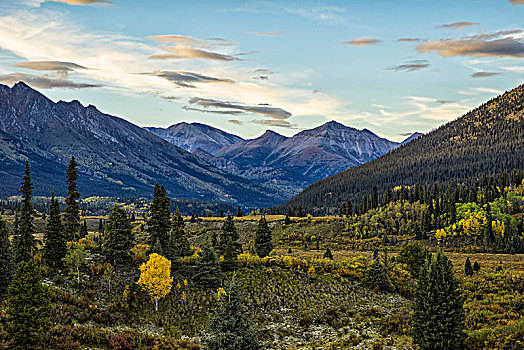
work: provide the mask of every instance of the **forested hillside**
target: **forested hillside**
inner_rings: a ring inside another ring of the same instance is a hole
[[[436,183],[447,184],[458,182],[473,181],[483,175],[491,175],[524,168],[524,85],[522,85],[491,100],[461,117],[377,159],[357,167],[352,168],[313,184],[282,206],[295,207],[299,204],[311,212],[337,211],[341,203],[349,200],[359,204],[365,195],[371,194],[373,187],[377,187],[379,198],[388,188]]]

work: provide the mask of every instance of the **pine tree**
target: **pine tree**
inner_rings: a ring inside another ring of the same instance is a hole
[[[125,264],[130,262],[132,258],[130,250],[134,243],[134,236],[126,211],[120,208],[115,204],[108,218],[105,229],[107,237],[104,247],[106,258],[106,260],[111,262],[113,265],[120,264]]]
[[[153,200],[151,204],[150,212],[150,216],[148,220],[148,243],[151,247],[151,251],[166,255],[168,249],[169,239],[169,235],[171,227],[171,220],[170,204],[171,200],[167,196],[166,189],[157,183],[154,188]]]
[[[13,254],[11,244],[9,238],[9,230],[5,221],[4,221],[0,215],[0,300],[6,295],[14,273],[16,268]]]
[[[364,274],[363,284],[368,287],[374,289],[378,291],[382,291],[387,292],[393,291],[394,287],[391,282],[389,278],[387,270],[383,263],[376,258],[366,270]]]
[[[87,237],[88,233],[87,222],[85,219],[84,221],[80,228],[79,234],[80,238],[84,238]]]
[[[219,262],[218,258],[215,252],[208,241],[204,246],[204,247],[199,258],[196,263],[195,268],[194,280],[196,284],[203,288],[208,289],[216,289],[220,284],[221,276]]]
[[[468,256],[465,262],[465,268],[464,266],[465,274],[466,276],[470,276],[474,273],[472,265],[469,259],[469,257]]]
[[[303,217],[305,216],[302,208],[301,204],[298,204],[296,213],[297,217]]]
[[[476,260],[473,265],[473,269],[476,274],[480,269],[480,266],[478,262]]]
[[[59,202],[54,197],[54,193],[53,191],[51,199],[49,219],[46,224],[44,239],[44,245],[43,254],[44,260],[48,266],[56,268],[62,267],[62,260],[65,256],[67,251],[64,228],[60,216]]]
[[[170,234],[169,249],[169,256],[172,260],[176,258],[187,256],[191,255],[192,253],[190,244],[184,229],[185,226],[184,219],[177,206],[177,209],[172,218],[172,226]]]
[[[239,205],[237,209],[237,213],[236,216],[238,217],[242,217],[243,215],[240,205]]]
[[[15,239],[15,257],[17,262],[26,261],[31,260],[36,248],[36,242],[33,236],[35,232],[34,219],[35,212],[31,203],[31,198],[33,189],[33,185],[31,181],[29,163],[26,161],[25,171],[20,192],[22,193],[22,205],[20,209],[20,217],[18,221]]]
[[[11,340],[10,349],[35,349],[44,347],[44,340],[51,312],[51,308],[47,294],[42,284],[39,269],[32,259],[20,262],[13,278],[12,284],[9,288],[8,311],[8,319],[9,325],[7,329],[8,336]]]
[[[78,176],[77,171],[77,165],[74,155],[70,160],[66,174],[67,182],[67,198],[65,199],[64,224],[65,232],[67,241],[77,240],[79,235],[80,223],[80,209],[77,201],[80,197],[80,193],[77,188],[77,180]]]
[[[104,229],[103,220],[101,219],[99,219],[98,232],[101,235],[105,234],[104,233]]]
[[[453,267],[450,261],[440,250],[435,257],[425,263],[421,270],[415,292],[413,308],[413,338],[415,343],[419,345],[421,350],[439,349],[444,350],[459,350],[463,348],[464,335],[463,331],[465,314],[458,282],[453,271]]]
[[[328,259],[333,260],[333,258],[334,258],[332,253],[329,247],[327,247],[325,252],[323,256],[324,259]]]
[[[248,322],[244,318],[242,312],[242,299],[237,290],[234,282],[231,282],[227,290],[219,294],[219,306],[215,314],[210,320],[209,325],[210,335],[204,347],[205,350],[258,350],[263,348],[256,338],[255,334]]]
[[[193,213],[190,219],[190,223],[196,223],[197,221],[195,214]]]
[[[225,250],[227,242],[231,240],[235,247],[235,251],[238,253],[241,249],[241,245],[238,241],[239,239],[239,235],[237,231],[234,223],[233,218],[229,212],[224,222],[220,233],[219,242],[219,254],[223,254]]]
[[[255,236],[254,244],[255,252],[258,256],[262,258],[268,256],[273,249],[272,238],[272,234],[267,222],[264,216],[259,220]]]
[[[289,216],[286,214],[284,222],[285,225],[290,225],[292,222]]]
[[[225,249],[223,255],[223,262],[221,262],[221,267],[222,271],[234,271],[238,269],[238,253],[236,252],[235,245],[232,241],[233,240],[229,240],[226,244]]]

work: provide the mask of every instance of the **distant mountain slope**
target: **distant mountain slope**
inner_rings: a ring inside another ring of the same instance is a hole
[[[311,130],[305,130],[291,137],[286,137],[270,130],[255,139],[235,141],[235,136],[206,125],[195,123],[178,123],[167,129],[157,128],[146,128],[163,138],[192,152],[213,165],[229,173],[241,176],[270,186],[283,197],[290,198],[310,184],[333,174],[376,158],[398,147],[400,144],[379,137],[366,129],[360,130],[332,121]],[[218,150],[219,144],[228,144]]]
[[[207,160],[218,167],[253,180],[273,183],[286,189],[288,193],[295,194],[307,185],[343,170],[376,158],[394,149],[399,144],[379,137],[367,130],[358,130],[332,121],[316,128],[300,132],[292,137],[286,137],[271,131],[267,131],[261,136],[255,139],[243,141],[221,149],[213,155],[219,159],[227,159],[230,164],[222,164],[216,159]]]
[[[473,180],[483,174],[493,174],[516,169],[524,169],[524,84],[469,112],[457,120],[448,123],[429,133],[412,141],[384,156],[362,165],[350,169],[313,184],[282,206],[295,206],[299,204],[311,210],[318,208],[338,208],[341,202],[350,199],[360,202],[363,195],[371,193],[372,188],[375,184],[381,194],[389,187],[437,182],[444,183],[457,180]]]
[[[174,144],[190,152],[192,152],[198,149],[211,154],[224,147],[243,141],[241,137],[234,135],[208,125],[199,123],[190,123],[183,122],[172,125],[167,128],[145,127],[145,129]]]
[[[80,191],[85,195],[138,196],[150,196],[155,182],[164,184],[172,197],[182,199],[194,199],[235,203],[253,206],[264,206],[282,201],[283,197],[275,196],[270,188],[233,175],[227,174],[192,154],[123,119],[102,113],[93,106],[84,107],[77,101],[55,103],[22,82],[10,87],[0,84],[0,136],[2,140],[0,160],[1,182],[0,195],[14,195],[19,187],[23,164],[27,158],[31,163],[36,195],[49,195],[51,190],[64,193],[65,167],[71,156],[75,155],[79,164]]]

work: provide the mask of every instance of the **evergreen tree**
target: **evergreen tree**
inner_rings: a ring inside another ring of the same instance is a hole
[[[46,224],[44,239],[44,245],[43,254],[44,260],[48,266],[58,268],[62,267],[62,260],[65,256],[67,251],[64,228],[61,220],[58,200],[54,199],[54,193],[53,191],[51,199],[49,219]]]
[[[366,270],[364,274],[363,284],[368,287],[380,291],[389,292],[393,291],[394,287],[391,282],[389,278],[387,270],[384,264],[377,259],[376,258]]]
[[[225,293],[219,293],[219,306],[215,314],[210,320],[209,325],[210,335],[206,341],[204,348],[206,350],[257,350],[262,349],[262,345],[257,340],[254,332],[249,324],[244,318],[242,312],[242,299],[237,290],[234,282],[231,282]]]
[[[465,314],[458,282],[453,271],[453,267],[450,261],[440,250],[435,257],[425,263],[421,270],[415,293],[413,307],[414,311],[413,318],[413,340],[423,350],[439,349],[444,350],[458,350],[463,349],[464,334],[463,330]]]
[[[465,262],[465,268],[464,266],[465,271],[465,275],[467,276],[471,276],[474,273],[472,265],[469,259],[469,257],[468,256]]]
[[[224,216],[224,212],[222,208],[220,211],[220,217],[223,218]]]
[[[480,266],[478,262],[476,260],[473,265],[473,269],[476,274],[480,269]]]
[[[113,265],[118,264],[125,264],[130,262],[132,258],[130,250],[133,246],[134,242],[134,236],[126,211],[120,208],[115,204],[107,220],[106,229],[107,238],[104,247],[106,258],[106,260],[110,261]]]
[[[254,244],[255,252],[258,256],[262,258],[268,256],[273,249],[272,238],[272,234],[267,222],[264,216],[259,220],[255,236]]]
[[[35,212],[31,203],[31,198],[33,189],[33,185],[31,181],[29,164],[26,160],[25,172],[22,183],[20,192],[22,193],[22,205],[20,209],[20,217],[17,223],[15,241],[15,254],[16,262],[27,261],[31,260],[36,248],[36,242],[33,236],[35,232],[34,219]]]
[[[0,300],[6,295],[14,273],[16,268],[13,255],[11,244],[9,238],[9,230],[5,221],[4,221],[0,215]]]
[[[290,206],[289,208],[288,206],[286,215],[289,217],[293,217],[294,215],[293,211]]]
[[[328,259],[333,260],[333,258],[334,258],[332,253],[329,247],[327,247],[325,252],[323,256],[324,259]]]
[[[220,284],[221,276],[219,262],[218,258],[215,252],[208,241],[204,246],[204,247],[199,258],[196,263],[195,268],[194,280],[196,284],[203,288],[208,289],[216,289]]]
[[[66,174],[67,182],[67,198],[65,199],[64,224],[65,232],[67,241],[77,240],[79,235],[80,223],[80,209],[77,201],[80,197],[80,194],[77,188],[77,180],[78,176],[77,171],[77,165],[74,155],[70,160]]]
[[[292,222],[289,216],[286,214],[284,222],[285,225],[288,225],[292,223]]]
[[[195,214],[193,213],[190,219],[190,223],[196,223],[197,221]]]
[[[79,234],[80,238],[84,238],[87,237],[88,233],[87,222],[85,219],[82,225],[81,225]]]
[[[159,253],[162,255],[168,255],[166,253],[168,249],[171,224],[170,200],[163,185],[161,186],[157,183],[154,188],[154,192],[150,210],[150,215],[148,221],[148,243],[151,247],[151,251]]]
[[[302,208],[301,204],[298,204],[296,213],[297,217],[303,217],[305,216]]]
[[[222,271],[234,271],[234,270],[238,269],[238,253],[236,252],[235,245],[232,241],[233,240],[228,240],[227,244],[226,244],[223,256],[224,260],[221,264]]]
[[[44,348],[44,341],[49,319],[51,315],[51,308],[47,294],[42,284],[39,269],[32,259],[20,262],[13,278],[12,284],[9,288],[8,311],[8,319],[9,325],[7,329],[8,336],[11,340],[10,349],[33,349]]]
[[[240,205],[239,205],[237,209],[237,213],[236,216],[238,217],[242,217],[243,215]]]
[[[98,233],[101,235],[105,234],[104,233],[104,226],[103,221],[101,218],[99,221],[98,229]]]
[[[495,241],[495,237],[493,231],[492,224],[492,220],[491,207],[489,203],[487,205],[486,212],[487,228],[485,240],[486,245],[491,247],[494,243]]]
[[[187,256],[191,255],[192,253],[189,241],[185,233],[184,227],[185,227],[184,219],[177,206],[177,209],[172,218],[172,226],[170,234],[169,249],[169,255],[172,260],[176,258]]]
[[[219,240],[219,253],[223,255],[227,244],[230,239],[235,246],[235,250],[237,253],[241,251],[241,246],[238,241],[239,239],[239,235],[237,231],[234,223],[233,218],[229,212],[223,224],[220,235]]]

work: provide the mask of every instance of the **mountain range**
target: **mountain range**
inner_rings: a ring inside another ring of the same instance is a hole
[[[291,137],[287,137],[270,130],[255,139],[244,140],[236,136],[200,123],[179,123],[166,128],[146,128],[168,141],[193,153],[224,171],[261,183],[270,184],[284,197],[291,197],[310,184],[341,171],[377,158],[404,144],[387,140],[376,135],[367,129],[359,130],[334,121],[330,121],[316,128],[302,131]],[[410,136],[410,140],[419,137],[418,133]],[[241,139],[235,142],[235,138]]]
[[[224,172],[198,157],[123,119],[103,113],[91,105],[84,107],[77,101],[55,103],[21,81],[11,88],[0,84],[0,136],[1,140],[0,169],[2,184],[0,196],[14,195],[18,191],[25,161],[30,162],[36,195],[49,195],[53,190],[59,194],[65,194],[65,170],[71,156],[75,156],[79,165],[79,188],[84,196],[151,196],[153,187],[156,182],[164,184],[170,195],[180,199],[193,199],[256,206],[276,204],[285,198],[273,192],[270,187]]]
[[[21,81],[11,88],[0,84],[0,173],[3,178],[0,196],[17,194],[25,161],[29,160],[33,174],[36,195],[49,195],[53,190],[59,195],[65,192],[65,169],[71,156],[75,156],[79,165],[79,187],[84,196],[96,195],[129,197],[150,196],[155,182],[163,183],[173,198],[221,202],[236,205],[263,207],[279,204],[290,198],[312,183],[344,170],[364,163],[390,152],[403,144],[384,139],[366,129],[360,130],[332,121],[313,129],[301,131],[290,138],[269,130],[259,137],[248,140],[205,124],[181,122],[166,128],[150,127],[142,128],[123,119],[100,112],[94,105],[84,106],[77,100],[54,102]],[[412,140],[419,135],[411,135]]]
[[[463,183],[479,181],[492,175],[503,175],[512,171],[522,171],[524,167],[524,84],[495,98],[472,110],[456,120],[449,122],[377,159],[344,171],[308,186],[304,191],[284,204],[283,207],[300,205],[313,213],[336,212],[341,204],[349,199],[354,203],[361,203],[364,196],[369,196],[376,185],[379,196],[389,188],[401,186],[425,185]]]

